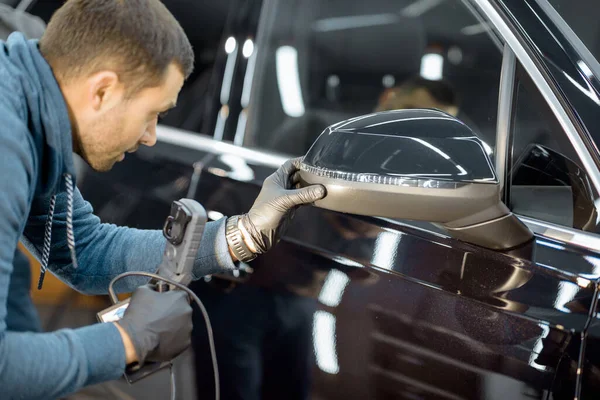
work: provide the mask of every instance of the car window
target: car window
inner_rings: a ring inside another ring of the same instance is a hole
[[[260,39],[256,68],[258,72],[253,87],[246,134],[246,145],[293,155],[303,155],[326,127],[339,121],[376,111],[409,108],[438,108],[456,116],[470,126],[488,146],[492,157],[495,143],[498,94],[502,56],[500,40],[460,0],[435,1],[341,0],[273,0],[265,8],[271,15]]]
[[[600,59],[600,24],[597,23],[600,16],[597,0],[580,0],[576,1],[568,0],[549,0],[549,2],[560,15],[593,55],[596,59]]]
[[[517,68],[517,79],[514,104],[512,131],[512,155],[511,170],[508,175],[510,180],[510,206],[514,213],[569,227],[596,232],[598,223],[598,213],[595,206],[597,195],[580,159],[576,153],[568,138],[550,109],[520,64]]]

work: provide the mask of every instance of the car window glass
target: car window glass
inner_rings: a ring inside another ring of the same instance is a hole
[[[550,3],[589,50],[593,54],[596,59],[600,59],[600,26],[597,22],[600,15],[597,0],[580,0],[576,1],[568,0],[549,0]]]
[[[271,25],[267,27],[258,51],[257,71],[261,71],[254,83],[246,134],[246,145],[293,155],[303,155],[326,127],[339,121],[376,111],[409,108],[438,108],[456,116],[470,126],[487,145],[492,158],[495,140],[498,91],[502,59],[501,44],[487,24],[483,23],[459,0],[438,2],[373,0],[366,2],[362,0],[284,0],[270,2]]]
[[[517,78],[512,129],[512,167],[509,175],[510,183],[510,206],[514,213],[569,227],[595,232],[598,224],[598,214],[594,202],[597,197],[590,180],[566,134],[527,74],[519,64],[517,71]]]

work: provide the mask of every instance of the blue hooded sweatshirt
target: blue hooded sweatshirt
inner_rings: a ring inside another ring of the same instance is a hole
[[[11,275],[6,306],[7,312],[6,319],[6,330],[16,332],[42,332],[41,321],[31,297],[30,292],[31,288],[32,276],[29,259],[18,248],[14,254],[13,265],[13,270]]]
[[[51,234],[48,269],[73,288],[86,294],[104,294],[112,277],[126,271],[157,271],[166,242],[160,231],[139,230],[102,223],[76,188],[68,196],[67,189],[74,176],[71,127],[66,104],[52,70],[39,51],[37,41],[27,40],[21,33],[13,33],[6,42],[0,42],[0,192],[0,327],[0,389],[2,399],[49,399],[58,398],[88,385],[119,378],[125,369],[125,352],[119,332],[112,323],[97,324],[78,329],[66,329],[50,333],[15,332],[7,330],[7,303],[15,253],[20,238],[37,258],[44,252],[44,238]],[[194,278],[233,268],[224,233],[224,220],[207,224],[194,268]],[[146,281],[141,279],[124,279],[117,290],[130,291]],[[73,237],[77,264],[69,248],[69,239]],[[54,213],[49,213],[52,196],[56,199]],[[67,219],[69,209],[72,215],[71,222]],[[45,228],[50,215],[52,223]]]

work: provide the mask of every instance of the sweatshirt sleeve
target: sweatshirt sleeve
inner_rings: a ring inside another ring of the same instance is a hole
[[[58,398],[89,384],[118,378],[123,372],[125,365],[125,351],[118,331],[114,324],[97,324],[81,329],[67,330],[51,333],[27,333],[7,331],[7,298],[10,278],[13,270],[13,259],[21,231],[27,217],[30,187],[35,182],[33,141],[26,128],[12,110],[7,110],[0,101],[0,153],[0,213],[2,220],[0,227],[0,386],[3,398],[14,399],[19,398],[42,399]]]
[[[134,271],[156,272],[161,261],[166,242],[160,230],[143,230],[116,226],[112,224],[101,223],[99,218],[93,212],[92,206],[82,198],[78,189],[74,192],[73,225],[78,268],[73,267],[68,247],[66,230],[67,200],[66,192],[62,192],[57,196],[52,233],[52,242],[49,269],[62,280],[78,291],[88,294],[106,294],[111,279],[123,272]],[[229,252],[225,236],[225,218],[221,220],[207,223],[193,270],[193,278],[198,279],[203,276],[234,268]],[[49,205],[49,198],[39,202],[34,202],[24,234],[24,244],[38,254],[42,251],[43,245],[46,216]],[[114,288],[119,292],[129,292],[148,280],[144,278],[128,277],[118,282]],[[165,219],[169,210],[165,208]]]

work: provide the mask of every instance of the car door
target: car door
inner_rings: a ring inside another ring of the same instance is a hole
[[[536,125],[540,128],[533,139],[530,131],[521,129],[521,140],[528,137],[522,144],[536,142],[534,151],[548,160],[553,159],[552,164],[546,164],[546,170],[554,169],[552,180],[539,179],[529,188],[546,190],[548,183],[560,190],[567,188],[573,193],[570,206],[547,212],[560,195],[547,195],[548,204],[532,205],[526,214],[539,213],[532,229],[547,237],[557,237],[566,250],[581,252],[584,257],[571,266],[562,267],[594,281],[594,296],[588,309],[590,317],[583,330],[577,333],[579,337],[569,352],[579,352],[577,365],[572,364],[557,379],[572,380],[574,388],[573,398],[595,398],[599,389],[598,328],[597,304],[598,300],[598,269],[597,264],[599,248],[594,206],[598,182],[585,183],[597,179],[597,150],[594,144],[598,130],[598,78],[600,71],[597,59],[599,54],[597,25],[585,23],[595,16],[587,12],[595,9],[592,3],[579,2],[574,8],[565,0],[536,1],[527,3],[527,7],[520,7],[518,3],[505,2],[504,6],[510,10],[515,20],[530,22],[529,39],[536,43],[537,61],[544,63],[548,87],[540,88],[547,102],[545,116]],[[556,118],[547,116],[550,107],[562,103],[564,109],[575,123],[571,124],[563,113],[561,128],[555,125],[560,114],[561,107],[555,107]],[[531,184],[535,175],[542,176],[535,172],[516,184]],[[520,82],[518,87],[523,100],[526,83]],[[532,102],[539,104],[540,95],[536,92]],[[514,128],[523,123],[516,119]],[[561,226],[548,224],[549,220]],[[539,147],[539,142],[546,142]],[[564,291],[561,296],[567,297]],[[544,109],[538,107],[537,112]]]
[[[511,149],[508,165],[506,195],[513,211],[538,234],[536,240],[536,260],[538,264],[558,268],[565,273],[575,275],[578,287],[587,289],[582,291],[574,285],[560,284],[555,300],[555,308],[573,314],[588,315],[587,320],[568,325],[575,334],[566,346],[553,394],[557,398],[587,398],[593,394],[592,386],[597,388],[598,381],[594,373],[594,352],[586,349],[590,331],[590,324],[593,320],[597,301],[598,258],[597,211],[594,201],[597,197],[596,190],[589,175],[567,136],[521,64],[517,63],[516,68],[510,145]],[[581,375],[585,370],[587,382],[584,387]],[[579,237],[585,240],[572,240]],[[582,304],[582,295],[586,299]]]
[[[232,274],[208,277],[192,285],[207,306],[215,332],[223,398],[410,399],[451,398],[567,398],[575,393],[581,336],[588,323],[594,300],[594,252],[560,239],[539,235],[531,246],[502,254],[455,240],[431,224],[340,214],[312,207],[300,208],[281,243],[272,251]],[[512,177],[508,155],[509,138],[516,137],[506,113],[511,109],[516,60],[513,52],[515,29],[508,29],[502,13],[486,1],[412,1],[332,2],[267,0],[262,8],[258,34],[250,52],[249,37],[226,34],[222,45],[223,59],[211,92],[206,136],[162,126],[156,148],[142,150],[107,175],[85,174],[81,189],[103,218],[136,227],[159,228],[171,200],[193,196],[206,207],[212,220],[247,211],[259,191],[262,180],[288,157],[303,154],[326,125],[375,110],[382,100],[418,90],[401,84],[416,74],[435,82],[440,76],[451,82],[458,102],[442,84],[426,90],[437,106],[457,106],[457,115],[483,139],[505,179]],[[200,319],[194,332],[198,397],[212,396],[211,366]],[[560,229],[532,212],[524,220],[549,232]],[[507,203],[518,190],[506,179]],[[579,230],[580,237],[595,237]]]

